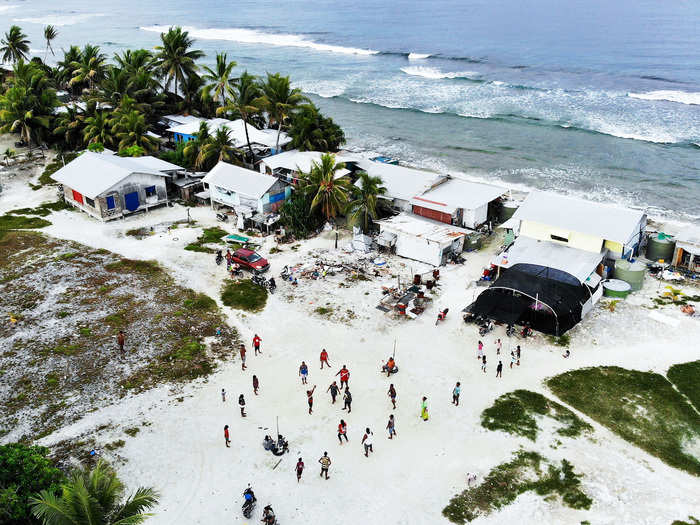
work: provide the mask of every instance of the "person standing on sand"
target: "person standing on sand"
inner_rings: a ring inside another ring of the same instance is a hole
[[[497,367],[497,371],[496,376],[498,378],[502,378],[502,370],[503,368],[502,361],[499,360]]]
[[[247,417],[245,413],[245,404],[244,395],[242,394],[240,394],[239,399],[239,405],[242,417]]]
[[[351,411],[352,396],[349,390],[350,389],[346,387],[346,389],[344,395],[344,405],[343,410],[347,409],[349,414]]]
[[[226,425],[224,426],[224,430],[225,444],[227,448],[230,448],[229,428],[229,427],[230,426]]]
[[[242,366],[242,370],[244,370],[247,368],[245,363],[246,361],[246,349],[244,344],[240,344],[240,354]]]
[[[517,345],[516,350],[517,366],[520,366],[521,350],[520,345]]]
[[[327,480],[329,479],[328,472],[329,468],[331,464],[332,463],[330,458],[328,457],[328,453],[324,451],[324,455],[319,459],[319,463],[321,464],[321,469],[320,476],[323,477],[325,473],[325,479]]]
[[[461,390],[460,382],[457,382],[453,390],[453,399],[452,403],[456,406],[460,405],[459,404],[459,398]]]
[[[312,389],[306,391],[309,408],[309,414],[312,414],[313,402],[313,394],[315,390],[316,386],[315,384]]]
[[[336,375],[340,375],[341,386],[340,384],[341,390],[343,386],[344,383],[347,390],[348,386],[349,378],[350,373],[345,364],[341,369]]]
[[[222,402],[225,402],[226,400],[226,392],[224,388],[222,388],[221,392]]]
[[[388,439],[392,439],[392,435],[397,435],[395,429],[395,423],[394,416],[395,415],[391,414],[388,421],[386,428],[387,429],[389,434]]]
[[[486,357],[484,354],[482,357],[482,361],[481,368],[484,373],[486,373],[486,366],[487,362]]]
[[[299,372],[298,374],[301,378],[302,385],[303,384],[307,384],[308,371],[308,367],[303,360],[299,368]]]
[[[499,337],[496,342],[496,354],[499,356],[502,348],[502,343]]]
[[[296,465],[295,468],[297,479],[299,483],[304,469],[304,464],[301,457],[299,457]]]
[[[423,421],[427,421],[429,419],[427,403],[427,397],[423,396],[421,406],[421,417]]]
[[[364,434],[361,442],[364,446],[365,456],[368,457],[368,453],[373,451],[373,447],[372,438],[373,434],[369,428],[366,428],[365,434]]]
[[[123,354],[124,352],[125,337],[125,333],[121,330],[120,329],[117,336],[117,340],[120,352]]]
[[[348,442],[347,431],[347,426],[345,422],[341,419],[339,424],[338,427],[338,438],[340,442],[341,446],[342,444],[342,439],[343,437],[347,440],[345,441]]]
[[[332,404],[335,404],[336,400],[336,397],[339,391],[336,381],[333,381],[331,385],[328,387],[327,392],[331,392],[330,393],[332,400]]]
[[[252,381],[253,385],[253,390],[255,395],[258,395],[259,381],[256,375],[253,375]]]
[[[481,340],[479,340],[478,343],[478,353],[477,358],[480,359],[481,359],[484,354],[483,353],[483,344]]]
[[[253,342],[254,350],[254,355],[262,354],[261,349],[260,351],[261,338],[257,335],[259,334],[254,334]]]
[[[396,409],[396,398],[397,394],[393,384],[390,384],[390,386],[388,392],[388,396],[389,396],[393,406],[393,409]]]
[[[510,368],[512,369],[516,359],[513,351],[511,351],[511,359]]]
[[[328,359],[328,354],[325,348],[323,348],[320,354],[321,371],[323,368],[324,364],[324,362],[326,366],[330,368],[331,365],[329,364]]]

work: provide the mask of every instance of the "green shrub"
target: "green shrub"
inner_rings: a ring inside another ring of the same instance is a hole
[[[44,219],[37,217],[30,217],[19,215],[20,216],[4,215],[0,217],[0,230],[31,229],[43,228],[52,224],[52,223]]]
[[[224,305],[234,308],[251,312],[258,312],[264,309],[268,296],[268,292],[266,288],[259,286],[248,280],[230,281],[225,284],[221,293],[221,298]]]

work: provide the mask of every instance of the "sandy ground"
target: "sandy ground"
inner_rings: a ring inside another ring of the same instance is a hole
[[[263,356],[249,354],[248,370],[242,372],[239,360],[223,365],[217,373],[174,394],[166,385],[102,409],[42,440],[46,446],[112,421],[113,427],[94,437],[103,444],[122,437],[127,443],[118,453],[127,460],[117,470],[130,487],[155,486],[163,495],[150,524],[256,523],[263,505],[271,502],[281,523],[378,523],[405,524],[446,522],[440,512],[451,496],[465,488],[467,471],[482,476],[522,445],[553,459],[566,458],[584,475],[583,489],[595,500],[590,511],[577,511],[526,493],[500,512],[481,519],[477,523],[612,523],[659,524],[699,514],[700,484],[695,477],[668,466],[591,421],[595,429],[593,439],[566,440],[554,449],[550,439],[529,441],[481,428],[479,415],[497,396],[519,387],[546,393],[542,379],[573,368],[594,365],[615,365],[663,373],[672,364],[700,358],[699,338],[700,323],[670,309],[662,312],[679,323],[676,329],[650,319],[644,307],[659,286],[648,280],[645,290],[613,312],[599,308],[572,332],[571,359],[562,359],[560,350],[539,336],[524,343],[521,366],[511,370],[505,357],[503,379],[495,379],[495,338],[505,339],[505,354],[514,343],[498,330],[484,338],[489,364],[485,375],[475,359],[478,331],[462,322],[459,312],[476,293],[468,285],[478,274],[495,249],[467,256],[466,265],[443,268],[442,289],[433,309],[415,321],[392,320],[374,309],[390,277],[339,288],[336,280],[302,281],[291,303],[287,301],[283,282],[262,313],[249,315],[224,308],[231,322],[248,342],[256,332],[262,337]],[[176,206],[104,225],[80,213],[64,211],[52,215],[45,233],[113,251],[129,258],[158,259],[179,281],[218,300],[224,269],[215,265],[212,256],[184,251],[183,247],[198,235],[198,229],[161,230],[142,241],[123,235],[129,229],[185,219],[187,209]],[[34,192],[16,177],[0,198],[0,212],[45,201],[49,191]],[[343,363],[351,370],[352,414],[342,411],[339,403],[332,405],[325,391]],[[321,237],[304,243],[297,252],[288,249],[269,257],[276,277],[284,264],[297,264],[311,249],[332,249],[332,240]],[[278,459],[261,447],[263,435],[274,433],[276,418],[292,449],[274,469]],[[312,312],[319,302],[346,305],[358,315],[353,321],[330,322]],[[391,407],[386,391],[391,380],[398,390],[398,407],[395,412],[397,439],[389,441],[384,430]],[[305,393],[297,372],[302,359],[310,366],[309,386],[317,385],[313,415],[308,415]],[[254,519],[245,520],[241,513],[242,491],[250,482],[260,500]],[[399,373],[390,380],[378,373],[380,362],[390,354],[396,340]],[[375,431],[374,453],[365,459],[360,441],[365,426]],[[318,459],[327,450],[331,458],[330,481],[319,479]],[[206,207],[190,210],[200,225],[215,225],[214,214]],[[347,422],[350,443],[339,446],[335,430],[341,417]],[[431,417],[427,423],[418,418],[421,396],[427,395]],[[454,382],[462,382],[462,404],[457,408],[450,403]],[[320,348],[327,348],[333,369],[318,370]],[[391,258],[388,266],[406,274],[414,263]],[[293,472],[297,457],[303,457],[307,467],[300,484]],[[449,319],[435,327],[436,307],[450,307]],[[241,419],[236,401],[240,392],[246,395],[248,418]],[[148,422],[134,438],[125,437],[122,429]],[[231,426],[232,447],[224,447],[223,425]],[[252,374],[261,380],[260,396],[252,393]],[[221,401],[221,387],[229,393],[225,403]],[[260,250],[267,255],[270,241]]]

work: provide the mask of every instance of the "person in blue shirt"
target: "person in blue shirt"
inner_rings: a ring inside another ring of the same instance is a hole
[[[302,384],[307,384],[308,368],[304,361],[303,360],[299,369],[299,374],[301,377]]]
[[[457,406],[459,405],[459,398],[461,390],[460,382],[457,382],[456,385],[453,390],[453,399],[452,403]]]

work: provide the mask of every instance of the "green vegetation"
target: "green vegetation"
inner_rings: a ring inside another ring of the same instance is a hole
[[[42,521],[44,525],[88,524],[115,525],[136,525],[144,522],[151,514],[144,513],[157,505],[159,495],[153,488],[138,487],[129,498],[124,499],[126,488],[114,472],[104,460],[99,460],[94,469],[85,468],[73,471],[62,486],[60,496],[48,490],[42,490],[37,497],[31,499],[32,512],[36,518]],[[65,519],[69,515],[71,519]],[[73,515],[78,519],[72,519]]]
[[[322,316],[328,316],[332,315],[333,311],[334,311],[333,308],[325,307],[318,307],[314,309],[314,312]]]
[[[220,243],[223,238],[228,235],[228,232],[218,227],[211,228],[205,228],[202,233],[195,242],[188,244],[185,248],[185,250],[205,253],[216,253],[216,250],[203,245],[207,244],[215,244]]]
[[[9,215],[35,215],[44,217],[49,215],[53,211],[57,211],[65,209],[72,209],[72,207],[63,201],[56,201],[41,204],[35,208],[23,208],[11,210],[6,213]]]
[[[483,411],[481,417],[481,425],[490,430],[501,430],[516,435],[524,436],[535,442],[539,429],[535,416],[549,417],[562,424],[555,433],[569,437],[579,437],[583,432],[592,432],[593,428],[564,406],[538,393],[525,390],[516,390],[498,397],[492,406]]]
[[[230,307],[251,312],[258,312],[264,309],[268,295],[267,289],[261,286],[256,285],[250,280],[243,280],[239,281],[229,281],[222,287],[221,297],[223,304]]]
[[[562,460],[561,467],[551,463],[535,452],[520,451],[514,454],[514,459],[491,470],[480,485],[468,489],[453,497],[441,513],[453,523],[461,524],[491,513],[513,502],[520,494],[531,491],[545,497],[558,495],[564,504],[575,509],[589,509],[593,501],[580,489],[580,474],[575,473],[571,464],[566,460]]]
[[[700,411],[700,360],[697,361],[674,365],[670,367],[667,373],[668,379],[675,385],[677,389],[689,399],[696,409]]]
[[[688,521],[674,520],[671,525],[700,525],[700,520],[692,516],[688,516]]]
[[[191,297],[184,300],[184,305],[187,309],[195,311],[215,311],[217,308],[216,302],[211,298],[205,294],[197,293],[193,293]]]
[[[112,451],[116,450],[116,449],[124,447],[126,443],[124,440],[120,439],[110,443],[106,443],[105,447],[107,450]]]
[[[304,151],[337,152],[346,141],[343,130],[330,118],[323,116],[314,104],[308,103],[297,113],[292,118],[289,134],[292,140],[292,147]]]
[[[66,164],[77,158],[78,154],[76,153],[69,153],[57,156],[56,159],[47,165],[39,178],[39,185],[33,189],[39,189],[44,185],[55,184],[55,181],[49,177],[52,175]]]
[[[119,259],[121,260],[111,263],[105,264],[104,268],[111,272],[133,271],[142,274],[151,276],[166,275],[162,268],[159,265],[157,261],[145,260]]]
[[[40,523],[32,517],[29,501],[31,496],[43,490],[52,493],[57,492],[64,478],[62,474],[48,457],[49,450],[45,447],[31,446],[19,443],[12,443],[0,446],[0,523],[9,524],[26,525]]]
[[[559,336],[547,336],[548,341],[553,345],[563,347],[569,347],[571,339],[569,333]]]
[[[131,437],[135,437],[140,431],[140,428],[138,427],[132,427],[125,429],[125,433]]]
[[[666,378],[658,374],[625,369],[617,367],[596,367],[571,371],[548,379],[546,384],[558,397],[627,440],[672,466],[685,470],[695,475],[700,475],[700,460],[691,448],[700,438],[700,419],[690,404],[673,387]]]
[[[52,225],[52,223],[44,219],[37,217],[28,217],[20,215],[11,215],[7,214],[0,217],[0,231],[8,230],[29,229],[37,229]]]

